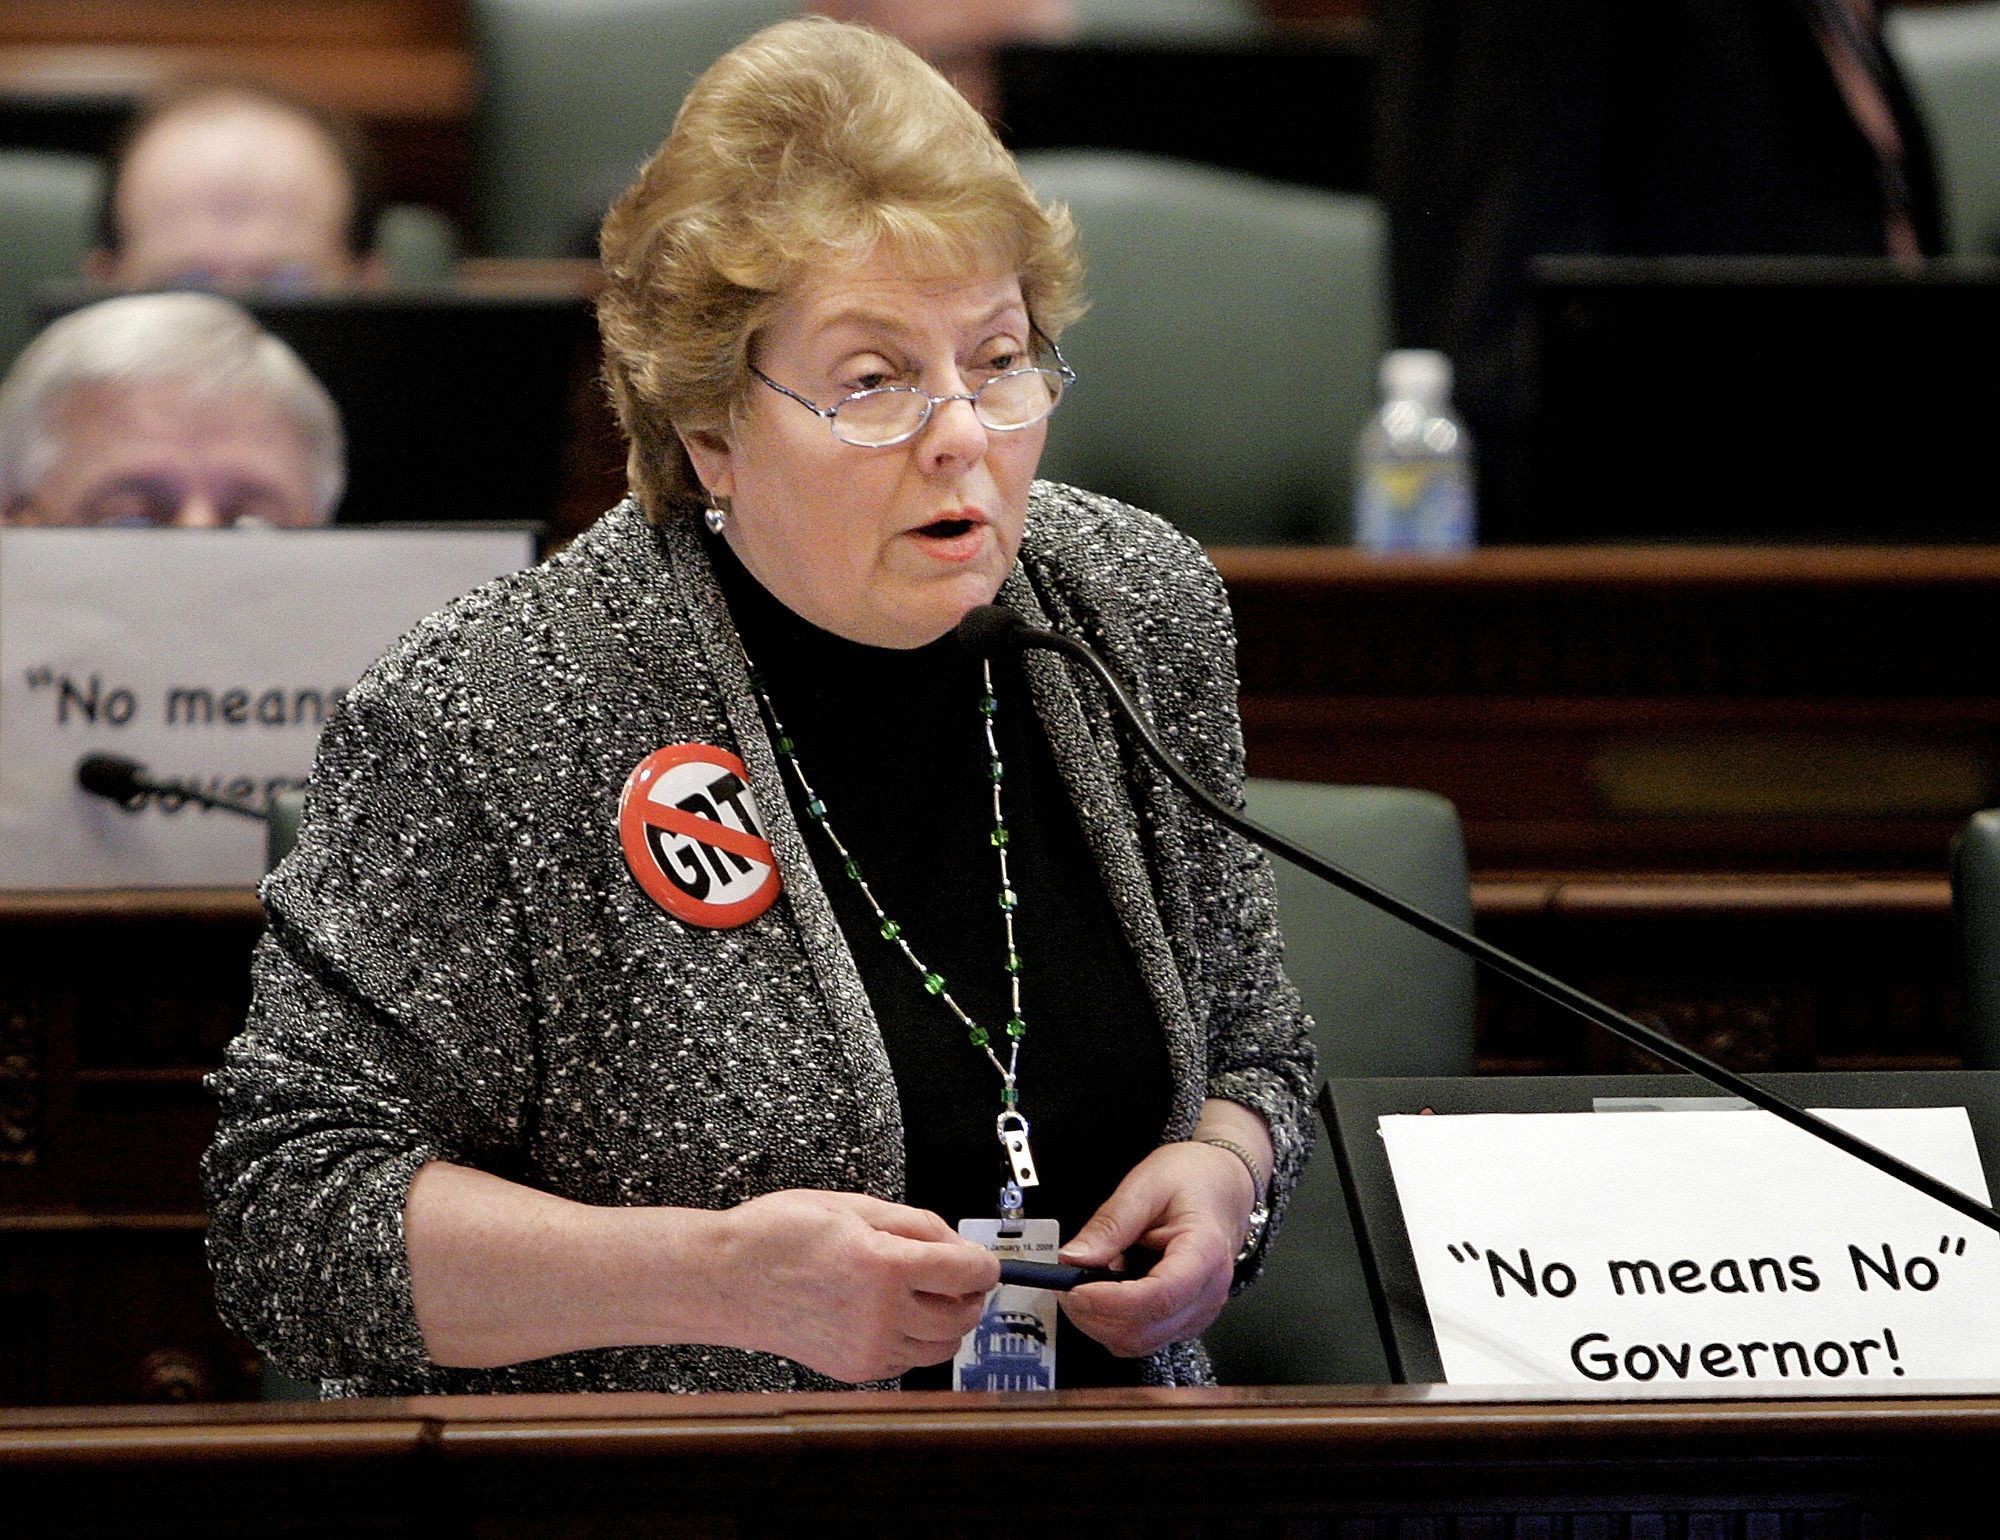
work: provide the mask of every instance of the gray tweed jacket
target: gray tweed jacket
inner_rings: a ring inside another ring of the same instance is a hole
[[[549,563],[486,585],[418,625],[368,672],[323,734],[299,848],[262,889],[270,926],[257,954],[251,1018],[210,1083],[224,1114],[204,1169],[213,1214],[209,1245],[223,1315],[291,1373],[321,1378],[330,1396],[513,1391],[825,1389],[832,1383],[782,1358],[703,1346],[595,1350],[488,1371],[449,1370],[427,1360],[414,1316],[400,1217],[409,1180],[427,1160],[457,1161],[590,1204],[727,1207],[776,1189],[817,1186],[899,1198],[904,1179],[899,1104],[889,1063],[855,967],[790,812],[725,605],[694,531],[653,527],[627,502]],[[1176,1092],[1163,1140],[1187,1136],[1207,1095],[1238,1099],[1269,1119],[1276,1150],[1277,1211],[1310,1153],[1314,1057],[1300,1001],[1282,971],[1268,868],[1260,854],[1194,813],[1131,749],[1095,685],[1045,653],[1027,659],[1035,705],[1165,1028]],[[1037,483],[1021,553],[1000,600],[1097,645],[1196,775],[1239,803],[1242,760],[1231,625],[1221,583],[1196,546],[1154,518],[1103,497]],[[746,761],[784,881],[780,902],[740,929],[696,929],[667,916],[628,875],[616,835],[616,799],[630,769],[659,745],[694,741],[729,747]],[[1204,1382],[1210,1371],[1197,1342],[1156,1353],[1147,1376],[1160,1384]]]

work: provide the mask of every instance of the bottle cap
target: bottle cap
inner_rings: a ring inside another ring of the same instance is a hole
[[[1385,353],[1379,367],[1379,387],[1384,400],[1414,400],[1432,407],[1440,407],[1449,399],[1454,381],[1451,361],[1440,351],[1421,349],[1402,349]]]

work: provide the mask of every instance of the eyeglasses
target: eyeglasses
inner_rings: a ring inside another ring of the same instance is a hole
[[[921,433],[939,404],[955,401],[969,402],[980,425],[992,431],[1019,431],[1046,419],[1056,408],[1067,386],[1078,378],[1052,340],[1042,338],[1053,358],[1055,367],[1030,367],[1005,371],[986,380],[972,393],[933,395],[913,385],[879,387],[849,394],[830,408],[822,408],[804,396],[776,382],[752,364],[749,370],[763,383],[824,419],[837,440],[856,447],[892,447]]]

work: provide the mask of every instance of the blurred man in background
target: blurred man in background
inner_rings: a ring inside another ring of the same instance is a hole
[[[164,95],[143,109],[129,128],[114,161],[99,252],[93,257],[89,277],[122,288],[190,287],[310,292],[349,285],[369,275],[370,178],[360,137],[349,124],[319,109],[258,85],[232,83],[189,86]]]
[[[213,295],[178,293],[125,296],[100,302],[55,321],[28,347],[0,385],[0,524],[111,527],[301,527],[328,522],[345,486],[344,444],[338,409],[293,351],[236,304]]]

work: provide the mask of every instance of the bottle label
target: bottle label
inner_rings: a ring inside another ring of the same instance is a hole
[[[1364,462],[1357,495],[1355,543],[1365,550],[1451,551],[1470,548],[1474,542],[1475,505],[1470,476],[1462,462]]]

